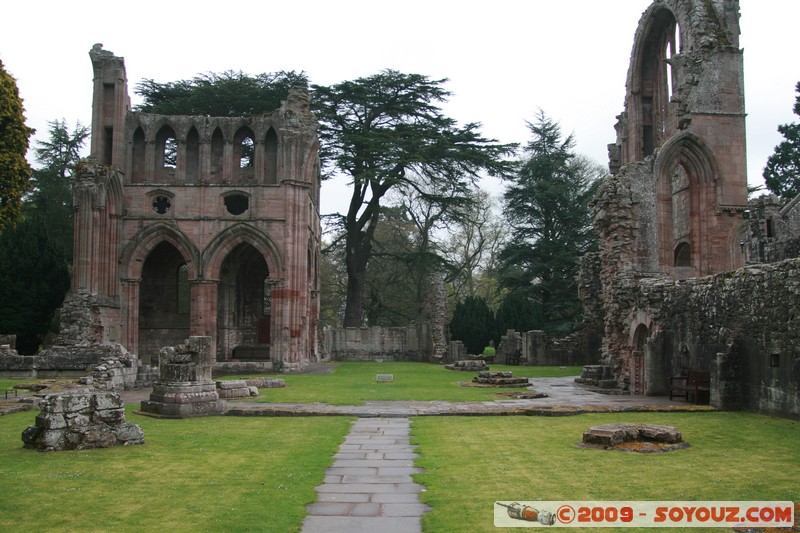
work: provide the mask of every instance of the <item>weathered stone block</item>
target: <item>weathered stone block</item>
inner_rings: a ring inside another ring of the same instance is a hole
[[[61,429],[66,427],[67,423],[65,417],[61,414],[52,413],[50,414],[41,413],[36,417],[35,422],[36,426],[47,430],[54,429]]]
[[[116,392],[85,387],[68,389],[48,395],[42,403],[42,412],[37,415],[35,425],[28,428],[22,433],[22,439],[25,447],[45,451],[105,447],[124,443],[115,435],[120,429],[127,435],[131,435],[130,443],[143,443],[143,434],[140,427],[124,421],[124,411],[122,407],[98,410],[96,406],[101,405],[108,406],[117,405],[122,406],[122,400]]]

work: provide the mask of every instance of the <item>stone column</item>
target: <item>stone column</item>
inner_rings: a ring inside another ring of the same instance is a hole
[[[190,335],[208,337],[211,344],[211,351],[215,360],[217,341],[217,305],[219,280],[192,280],[190,283]]]
[[[138,324],[139,310],[139,293],[141,278],[128,278],[121,280],[122,290],[122,300],[124,304],[122,308],[122,332],[120,338],[127,350],[132,353],[138,354],[138,340],[139,328]],[[149,358],[142,358],[142,364],[150,364]]]

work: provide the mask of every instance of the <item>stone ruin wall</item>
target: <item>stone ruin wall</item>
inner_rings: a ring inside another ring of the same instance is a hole
[[[800,259],[791,259],[779,263],[755,265],[713,276],[679,281],[660,279],[643,280],[617,295],[617,300],[628,310],[628,315],[616,323],[617,337],[630,336],[631,324],[635,325],[641,316],[651,320],[651,333],[648,343],[649,370],[647,378],[649,394],[666,394],[666,377],[680,374],[687,368],[711,372],[712,378],[712,404],[725,409],[744,409],[800,418]],[[621,381],[629,380],[631,370],[626,363],[631,359],[621,359],[620,364]]]
[[[432,360],[434,352],[434,343],[430,326],[426,325],[403,327],[326,328],[322,333],[322,354],[324,359],[336,361],[371,361],[380,360],[426,362]]]
[[[739,8],[737,0],[655,0],[643,15],[634,39],[624,109],[616,125],[617,141],[609,147],[611,175],[604,180],[593,203],[594,224],[599,240],[600,311],[587,314],[602,317],[602,366],[594,367],[601,379],[621,389],[655,395],[667,393],[668,377],[693,369],[711,372],[711,403],[727,409],[744,409],[800,417],[800,358],[796,348],[799,325],[797,320],[799,268],[800,247],[800,210],[797,199],[781,209],[775,198],[763,197],[747,203],[742,52],[739,47]],[[666,68],[662,54],[672,46],[672,55]],[[671,75],[673,90],[668,89],[666,77]]]

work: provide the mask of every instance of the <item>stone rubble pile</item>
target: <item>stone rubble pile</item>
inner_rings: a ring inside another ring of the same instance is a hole
[[[137,424],[126,422],[123,399],[116,392],[81,386],[47,394],[41,403],[41,411],[35,420],[35,424],[22,432],[23,447],[44,451],[74,450],[109,447],[119,445],[144,444],[143,431]]]
[[[258,388],[254,386],[248,386],[245,380],[218,380],[216,383],[216,391],[220,399],[244,398],[257,397],[258,395]]]
[[[677,444],[682,442],[682,434],[675,427],[647,424],[613,423],[590,428],[583,434],[582,442],[586,444],[609,447],[613,447],[623,443],[635,441],[668,444]]]
[[[522,377],[514,378],[512,372],[500,372],[482,371],[473,380],[474,383],[499,387],[506,387],[511,388],[522,387],[526,387],[530,385],[529,378]]]
[[[445,365],[445,368],[451,370],[464,371],[468,371],[472,372],[477,371],[483,371],[488,370],[488,366],[487,366],[485,361],[481,359],[476,359],[472,360],[458,360],[451,364]]]

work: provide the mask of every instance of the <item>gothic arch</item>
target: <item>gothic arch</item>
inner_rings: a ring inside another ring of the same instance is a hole
[[[200,255],[196,247],[187,236],[178,229],[168,224],[156,224],[143,229],[132,237],[123,250],[119,260],[121,277],[127,279],[141,279],[143,263],[152,251],[163,242],[167,242],[173,245],[182,255],[189,269],[188,275],[190,280],[197,279],[200,271],[199,264]]]
[[[652,155],[667,135],[673,115],[670,106],[671,89],[677,85],[668,59],[679,53],[678,46],[680,28],[676,14],[667,3],[659,3],[650,7],[643,15],[635,39],[628,78],[629,96],[633,100],[628,102],[631,114],[632,160],[640,160],[647,156]]]
[[[206,279],[219,279],[223,261],[239,244],[244,243],[252,245],[263,257],[266,262],[271,277],[276,280],[282,278],[284,267],[283,258],[277,246],[270,237],[260,230],[246,223],[241,223],[230,227],[217,235],[208,245],[202,253],[202,262],[204,266],[204,271]]]
[[[701,139],[692,133],[687,131],[671,137],[658,152],[655,164],[655,173],[658,178],[672,172],[678,164],[682,164],[692,171],[692,175],[701,183],[707,183],[714,182],[720,178],[719,164],[715,155],[709,146]]]
[[[662,270],[680,278],[712,273],[709,264],[718,252],[714,250],[710,229],[716,225],[714,219],[717,215],[718,197],[721,180],[717,158],[705,142],[690,132],[683,132],[668,140],[658,152],[654,167],[656,179],[656,200],[659,247],[659,264]],[[683,242],[689,247],[681,247],[681,257],[691,257],[690,264],[685,261],[676,264],[676,252]]]

